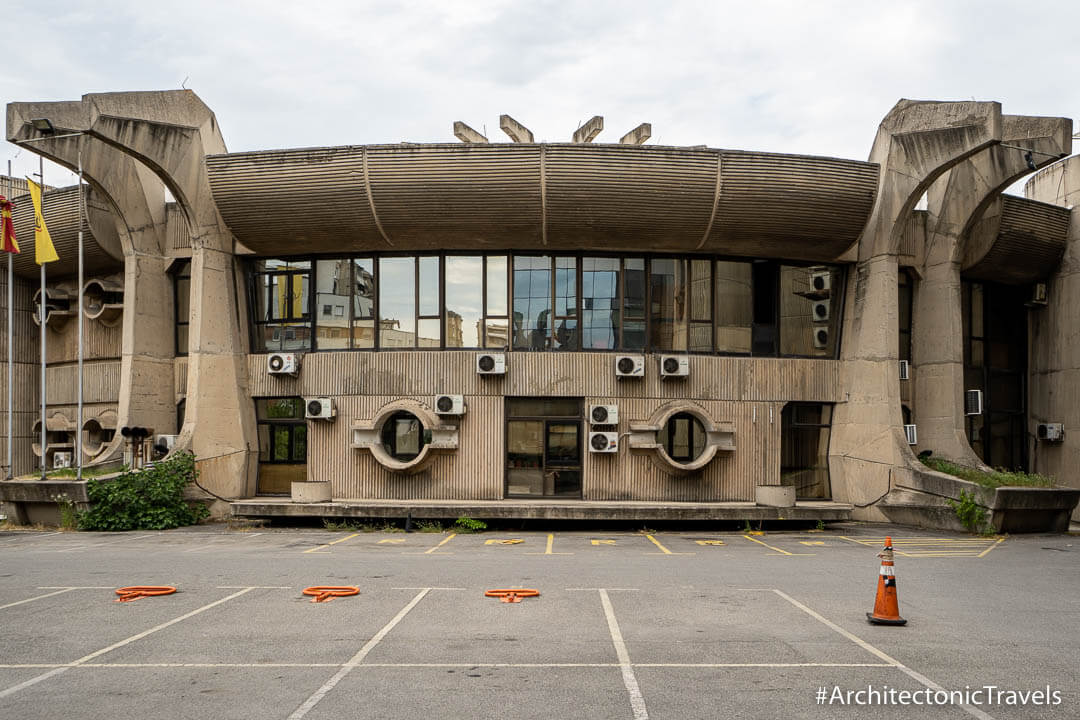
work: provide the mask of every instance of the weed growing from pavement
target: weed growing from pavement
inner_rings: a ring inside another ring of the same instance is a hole
[[[481,532],[487,529],[487,524],[483,521],[464,516],[458,518],[454,524],[453,529],[456,533],[463,534],[477,532]]]
[[[960,500],[946,499],[947,503],[952,507],[963,526],[971,532],[986,532],[988,523],[985,509],[976,503],[974,494],[961,490],[960,495]]]
[[[60,519],[60,528],[63,530],[79,530],[79,512],[75,504],[66,493],[62,493],[53,496],[54,503],[56,501]]]
[[[1028,473],[1020,471],[1011,471],[1000,468],[990,471],[984,471],[930,456],[919,459],[927,466],[935,470],[976,483],[983,487],[990,489],[1006,486],[1041,487],[1054,487],[1055,483],[1053,478],[1036,473]]]
[[[437,521],[416,521],[414,528],[417,532],[424,533],[440,533],[444,531],[444,529],[441,523]]]
[[[157,463],[153,468],[127,472],[109,480],[91,479],[87,482],[87,493],[91,508],[79,514],[78,529],[112,531],[135,530],[160,530],[195,524],[209,515],[206,505],[200,502],[189,504],[183,497],[184,488],[198,477],[194,455],[188,452],[179,452],[171,459]]]

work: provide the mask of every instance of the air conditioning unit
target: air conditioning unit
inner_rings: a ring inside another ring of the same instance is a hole
[[[817,301],[812,303],[812,320],[815,322],[826,322],[829,320],[830,312],[830,303],[826,301]]]
[[[466,408],[463,395],[457,395],[443,394],[435,397],[434,405],[436,413],[440,415],[461,415],[465,414]]]
[[[983,391],[977,390],[969,390],[965,391],[964,402],[965,415],[970,416],[982,415],[984,410],[983,405]]]
[[[618,450],[618,432],[598,432],[594,431],[589,433],[589,451],[597,453],[616,453]]]
[[[660,360],[660,371],[661,377],[688,377],[689,373],[689,366],[688,357],[679,355],[661,355]]]
[[[620,355],[615,357],[615,374],[617,378],[623,378],[644,377],[644,355]]]
[[[618,405],[592,405],[590,408],[589,420],[590,424],[599,425],[614,425],[618,424]]]
[[[1038,440],[1048,442],[1062,442],[1064,439],[1064,425],[1061,423],[1037,423],[1036,434]]]
[[[267,359],[267,370],[269,374],[276,375],[297,375],[300,367],[300,360],[298,355],[294,353],[271,353]]]
[[[831,273],[828,269],[816,268],[809,269],[809,284],[812,292],[819,293],[829,293],[831,290]]]
[[[504,353],[480,353],[476,355],[476,372],[481,375],[501,375],[505,374],[506,361]]]
[[[73,452],[56,452],[53,456],[53,469],[66,468],[70,468],[72,464],[72,460]]]
[[[916,425],[912,424],[905,424],[903,427],[908,444],[913,446],[918,444],[917,437],[917,432]]]
[[[816,349],[827,349],[829,340],[829,332],[827,328],[821,327],[812,329],[813,337],[813,344]]]
[[[899,360],[899,379],[902,381],[906,381],[910,379],[910,362],[907,360]]]
[[[306,419],[333,420],[336,416],[336,407],[333,399],[329,398],[305,398],[305,415]]]
[[[174,434],[160,434],[155,437],[154,446],[157,447],[165,447],[166,452],[170,452],[174,449],[178,436]]]
[[[1027,304],[1030,306],[1046,306],[1048,303],[1048,287],[1046,283],[1034,283],[1032,290],[1032,295],[1030,300]]]

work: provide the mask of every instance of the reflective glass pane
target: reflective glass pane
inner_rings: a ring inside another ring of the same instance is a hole
[[[486,260],[487,274],[486,278],[487,286],[487,304],[486,313],[490,316],[507,316],[507,271],[508,261],[506,256],[488,256]]]
[[[781,485],[795,486],[797,498],[830,498],[828,459],[828,448],[832,407],[828,405],[804,403],[788,403],[781,412]],[[800,423],[809,420],[809,425]]]
[[[646,292],[645,261],[641,258],[629,258],[623,260],[622,297],[622,349],[639,350],[644,349],[646,341],[646,329],[645,316]]]
[[[436,348],[440,347],[440,330],[441,320],[438,318],[426,318],[418,320],[418,347],[425,348]]]
[[[540,397],[536,398],[512,398],[507,400],[507,416],[516,417],[524,416],[531,417],[550,416],[576,417],[581,415],[581,406],[579,401],[573,398]]]
[[[679,351],[687,349],[687,309],[686,260],[669,258],[656,258],[651,261],[650,286],[650,315],[649,319],[650,347],[654,349]]]
[[[323,350],[330,349],[348,349],[350,345],[350,329],[349,308],[351,301],[351,275],[352,263],[349,259],[317,260],[316,267],[316,295],[315,302],[318,348]]]
[[[285,425],[279,426],[271,426],[271,430],[273,441],[272,460],[276,462],[285,462],[290,460],[290,426]]]
[[[179,355],[185,355],[189,354],[189,325],[180,325],[176,327],[177,337],[177,346],[176,350]]]
[[[577,258],[558,257],[555,261],[555,325],[553,329],[553,348],[573,350],[578,348],[577,318]]]
[[[371,257],[352,260],[352,348],[374,348],[374,323],[376,285],[374,271],[374,261]]]
[[[501,349],[508,347],[509,324],[507,318],[489,318],[485,319],[485,338],[484,347],[489,348]]]
[[[295,462],[306,462],[307,442],[306,433],[307,429],[306,425],[295,425],[292,429],[292,449],[291,460]]]
[[[579,439],[580,425],[576,423],[548,423],[547,430],[547,438],[546,461],[547,465],[579,465]]]
[[[179,277],[176,281],[176,321],[180,323],[186,323],[190,321],[190,277]]]
[[[481,322],[483,307],[483,258],[478,256],[447,256],[445,260],[446,304],[445,329],[446,347],[480,347]]]
[[[541,257],[515,257],[513,293],[514,297],[513,321],[514,327],[514,348],[524,350],[544,350],[548,348],[551,330],[551,257]]]
[[[423,256],[418,259],[419,271],[419,316],[439,316],[440,309],[439,257],[435,256]]]
[[[379,346],[385,348],[406,348],[415,346],[415,262],[413,257],[385,257],[379,259]]]
[[[616,258],[582,258],[582,349],[616,349],[618,345],[619,320],[618,313],[618,286],[620,261]]]
[[[544,494],[544,474],[543,465],[544,443],[544,429],[545,425],[543,421],[524,421],[518,420],[507,422],[507,494],[512,495],[531,495],[540,496]]]
[[[834,357],[836,348],[836,341],[840,327],[839,299],[842,295],[840,285],[842,278],[835,269],[818,266],[810,267],[788,266],[780,266],[780,326],[779,335],[781,355]]]
[[[736,353],[750,353],[752,336],[753,316],[752,264],[743,262],[719,261],[715,263],[716,323],[716,348],[717,352]]]

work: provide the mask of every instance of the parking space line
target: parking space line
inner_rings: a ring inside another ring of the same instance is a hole
[[[600,588],[599,593],[609,630],[619,663],[624,684],[629,695],[634,720],[648,720],[648,714],[644,699],[636,678],[630,658],[609,598],[606,589]]]
[[[994,544],[987,548],[976,557],[981,558],[990,552],[1001,544],[1006,539],[1003,537],[998,539]]]
[[[943,687],[858,637],[820,615],[811,609],[775,587],[772,592],[865,650],[895,667],[926,687],[936,691],[946,692]],[[973,716],[985,720],[993,720],[993,718],[978,708],[968,704],[958,705]]]
[[[773,546],[747,535],[743,535],[744,538],[758,544],[775,551],[786,556],[808,556],[815,555],[812,553],[792,553]]]
[[[343,668],[347,663],[274,662],[254,663],[163,663],[85,663],[72,669],[127,669],[150,668],[239,668],[262,669],[291,668]],[[768,668],[796,668],[811,667],[834,668],[896,668],[892,663],[631,663],[632,667],[643,668],[715,669]],[[362,663],[363,668],[431,668],[435,669],[454,668],[609,668],[621,667],[620,663],[477,663]],[[57,663],[47,664],[0,664],[0,669],[41,669],[70,667]]]
[[[356,537],[361,533],[354,533],[350,535],[320,546],[303,551],[303,554],[314,553],[323,553],[327,551],[323,548],[328,548],[334,545],[351,539]]]
[[[658,541],[654,536],[650,534],[646,534],[646,537],[662,551],[662,553],[670,555],[673,553]]]
[[[140,536],[123,537],[98,543],[85,544],[76,546],[48,551],[58,553],[79,551],[91,548],[95,548],[127,541],[140,539],[154,536],[152,535],[138,535]]]
[[[458,535],[455,533],[450,533],[448,536],[435,546],[423,552],[423,554],[431,554],[436,552],[440,548],[451,541],[451,540]]]
[[[300,720],[324,698],[343,678],[349,674],[414,607],[431,591],[426,587],[418,593],[393,619],[378,632],[336,673],[314,693],[295,711],[289,716],[288,720]]]
[[[16,606],[57,595],[72,591],[77,588],[64,588],[46,594],[14,602],[4,605],[0,605],[0,610]]]
[[[75,661],[25,681],[0,692],[0,699],[7,697],[47,679],[63,673],[70,669],[84,664],[102,655],[141,639],[160,630],[164,629],[251,591],[254,588],[247,588],[161,624],[87,655]]]
[[[524,553],[530,555],[572,555],[575,553],[559,552],[553,552],[554,534],[548,534],[547,539],[545,552],[541,553]]]

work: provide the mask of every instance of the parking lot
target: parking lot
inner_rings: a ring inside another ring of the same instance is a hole
[[[97,533],[0,532],[0,717],[281,718],[569,718],[860,717],[1007,718],[1076,717],[1080,655],[1080,538],[1068,535],[991,538],[934,534],[909,529],[846,524],[818,532],[491,532],[475,534],[257,530],[238,533],[214,525],[167,532]],[[935,706],[874,703],[837,705],[835,691],[968,691],[990,685],[1008,691],[1059,692],[1060,704],[961,702]],[[881,544],[887,534],[894,539],[900,608],[907,627],[870,626],[864,617],[873,607]],[[173,585],[177,594],[116,603],[114,589],[129,585]],[[315,604],[300,591],[314,585],[354,585],[360,594]],[[483,595],[493,588],[536,588],[541,596],[510,604]]]

